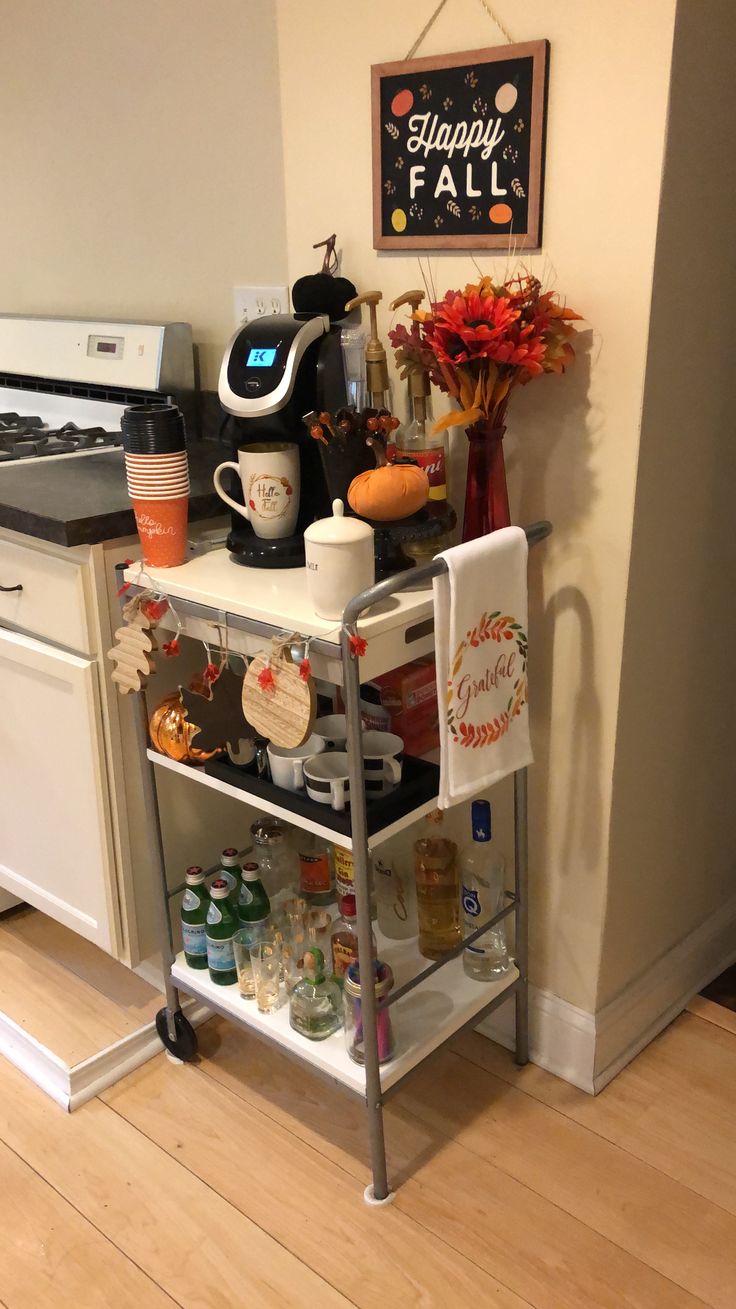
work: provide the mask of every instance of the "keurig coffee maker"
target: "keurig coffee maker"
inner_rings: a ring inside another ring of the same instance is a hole
[[[242,565],[271,568],[304,566],[303,530],[315,519],[329,514],[330,506],[317,445],[300,419],[311,410],[335,410],[346,404],[346,388],[339,326],[332,326],[327,315],[266,315],[242,327],[234,335],[225,354],[219,378],[219,399],[224,409],[233,416],[233,463],[227,475],[231,480],[232,527],[226,543],[233,559]],[[287,497],[297,493],[299,504],[295,525]],[[289,467],[296,462],[295,451],[283,447],[298,447],[298,477],[290,478]],[[247,507],[243,490],[244,482],[252,488]],[[259,446],[263,446],[263,469],[259,462]],[[285,526],[290,535],[280,535]]]

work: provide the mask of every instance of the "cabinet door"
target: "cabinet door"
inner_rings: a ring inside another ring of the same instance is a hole
[[[0,885],[113,954],[118,938],[114,871],[109,826],[109,811],[96,666],[93,661],[51,647],[34,639],[0,628]]]

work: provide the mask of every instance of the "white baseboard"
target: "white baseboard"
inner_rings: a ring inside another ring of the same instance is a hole
[[[0,1052],[67,1111],[72,1111],[113,1084],[148,1060],[161,1052],[162,1046],[153,1022],[147,1024],[78,1064],[70,1066],[5,1015],[0,1013]],[[194,1027],[198,1026],[211,1016],[211,1011],[197,1001],[185,1000],[181,1008]]]
[[[532,1062],[592,1095],[595,1045],[595,1019],[593,1015],[576,1007],[547,991],[530,987],[529,998],[530,1057]],[[512,998],[479,1024],[477,1031],[509,1049],[514,1050],[514,1001]]]
[[[63,1061],[5,1014],[0,1013],[0,1053],[65,1109],[69,1109],[69,1068]]]
[[[594,1090],[599,1091],[685,1008],[692,997],[736,960],[736,897],[733,897],[629,984],[621,994],[597,1012],[596,1019],[596,1044]]]
[[[736,896],[708,917],[702,924],[637,977],[617,997],[594,1014],[583,1011],[551,993],[530,986],[530,1059],[536,1064],[589,1093],[596,1094],[684,1009],[692,997],[736,960]],[[514,1000],[510,1000],[479,1025],[477,1030],[510,1050],[514,1048]]]

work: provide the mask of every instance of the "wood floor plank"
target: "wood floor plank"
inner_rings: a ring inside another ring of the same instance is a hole
[[[736,1217],[614,1144],[454,1053],[435,1060],[432,1078],[418,1079],[408,1086],[404,1103],[408,1110],[530,1188],[717,1309],[732,1309],[736,1298]]]
[[[31,949],[51,959],[112,1002],[128,1016],[136,1028],[153,1020],[162,1000],[155,988],[128,968],[111,957],[98,947],[46,915],[34,909],[27,908],[17,911],[0,921],[1,930],[22,941]]]
[[[477,1034],[461,1038],[457,1048],[468,1059],[667,1174],[708,1199],[736,1215],[736,1059],[736,1036],[685,1013],[642,1052],[601,1094],[594,1098],[532,1066],[519,1070],[499,1055],[498,1047]]]
[[[192,1171],[315,1271],[329,1270],[330,1280],[352,1303],[367,1309],[380,1304],[410,1306],[477,1303],[495,1309],[527,1309],[527,1303],[449,1245],[413,1221],[395,1204],[378,1214],[364,1206],[361,1186],[349,1175],[195,1067],[175,1072],[162,1057],[149,1063],[101,1096],[115,1111]],[[248,1169],[242,1173],[232,1166],[234,1140],[239,1141]],[[206,1150],[198,1133],[181,1130],[185,1122],[207,1123]],[[271,1187],[259,1185],[257,1179],[276,1178]]]
[[[53,960],[27,948],[24,942],[2,930],[0,934],[0,1010],[70,1066],[99,1051],[137,1027],[117,1005],[67,971]]]
[[[416,1117],[402,1092],[388,1105],[385,1117],[392,1181],[401,1181],[394,1206],[437,1238],[449,1244],[539,1309],[686,1309],[702,1302],[647,1265],[543,1197]],[[365,1114],[360,1105],[303,1070],[295,1077],[293,1065],[271,1049],[221,1020],[216,1020],[201,1030],[202,1072],[352,1175],[361,1187],[370,1177],[365,1162]],[[432,1084],[436,1063],[416,1075],[420,1081]]]
[[[736,1035],[736,1012],[703,996],[697,995],[688,1003],[687,1012],[724,1029]]]
[[[186,1169],[99,1100],[93,1100],[71,1115],[60,1114],[58,1107],[11,1066],[0,1059],[0,1138],[59,1192],[184,1309],[234,1309],[242,1305],[267,1309],[298,1303],[316,1303],[323,1309],[344,1309],[350,1302]],[[230,1167],[237,1171],[244,1185],[253,1185],[247,1166],[247,1151],[232,1137]],[[178,1124],[183,1134],[200,1134],[201,1148],[206,1149],[207,1117]]]
[[[174,1303],[168,1296],[4,1144],[0,1143],[0,1283],[5,1309],[57,1309],[63,1305],[84,1305],[86,1309],[170,1309]]]

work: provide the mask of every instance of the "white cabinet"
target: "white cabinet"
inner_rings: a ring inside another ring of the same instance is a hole
[[[102,740],[102,726],[96,663],[0,626],[0,885],[113,954],[118,946],[118,911]]]

